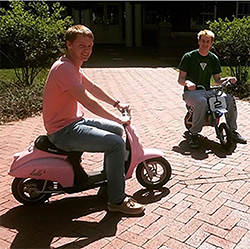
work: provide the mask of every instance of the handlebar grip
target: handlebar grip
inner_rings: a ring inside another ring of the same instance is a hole
[[[130,111],[129,111],[126,109],[124,109],[122,113],[123,116],[126,116],[131,117],[131,115]]]
[[[229,79],[228,79],[221,84],[224,88],[225,87],[231,85],[231,83]]]

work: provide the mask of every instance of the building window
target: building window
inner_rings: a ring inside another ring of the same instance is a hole
[[[102,5],[97,5],[95,9],[92,13],[92,20],[94,23],[95,24],[104,24],[105,20],[104,11],[104,6]]]
[[[241,18],[244,16],[249,16],[250,14],[250,3],[248,2],[237,2],[236,5],[236,17]]]
[[[204,2],[200,3],[197,3],[196,9],[191,19],[191,29],[194,30],[202,28],[207,27],[207,22],[210,21],[214,21],[216,18],[216,10],[217,12],[216,6],[217,5],[212,2]]]
[[[115,4],[100,4],[96,6],[95,10],[93,10],[92,15],[92,20],[94,24],[99,24],[104,25],[102,24],[109,25],[119,25],[120,21],[120,11],[119,6]]]
[[[119,11],[119,6],[117,5],[108,5],[107,8],[107,21],[109,25],[119,25],[119,16],[120,18]]]
[[[158,20],[156,19],[158,19],[158,15],[157,11],[146,11],[145,14],[145,24],[149,24],[149,25],[153,24],[157,24]]]

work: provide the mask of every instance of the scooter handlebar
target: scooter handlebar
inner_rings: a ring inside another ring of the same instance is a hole
[[[131,110],[124,109],[122,112],[122,114],[124,117],[128,117],[130,121],[131,119]],[[124,123],[123,126],[125,127],[129,124],[126,123]]]
[[[229,79],[228,79],[222,83],[221,86],[224,87],[231,85],[231,83]]]
[[[211,89],[214,90],[220,90],[230,85],[231,85],[231,83],[229,79],[228,79],[221,84],[222,85],[212,87]]]
[[[206,91],[206,88],[202,85],[196,85],[196,89],[194,90],[202,90]]]
[[[214,86],[209,89],[210,90],[219,90],[227,86],[231,85],[231,83],[229,79],[227,79],[227,80],[222,83],[222,84],[218,86]],[[202,85],[196,85],[196,90],[205,90],[206,92],[206,88]]]
[[[126,117],[130,117],[131,119],[131,110],[124,109],[122,112],[122,115]]]

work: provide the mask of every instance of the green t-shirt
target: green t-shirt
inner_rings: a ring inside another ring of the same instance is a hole
[[[178,67],[181,71],[183,71],[187,73],[186,79],[191,81],[193,82],[197,85],[201,85],[205,86],[206,90],[210,88],[210,84],[211,76],[215,74],[221,73],[221,65],[219,60],[217,56],[213,53],[209,51],[208,55],[207,56],[203,56],[199,54],[198,49],[192,51],[185,54],[182,58]],[[186,86],[184,90],[187,90]]]

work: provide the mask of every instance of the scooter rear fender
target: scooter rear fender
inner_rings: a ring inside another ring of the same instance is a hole
[[[45,152],[44,152],[35,148],[31,150],[24,151],[18,154],[15,154],[13,162],[8,173],[13,177],[24,178],[29,178],[47,180],[59,182],[63,187],[69,187],[73,186],[74,178],[74,174],[73,169],[69,162],[66,160],[67,156],[61,155],[57,155]]]

